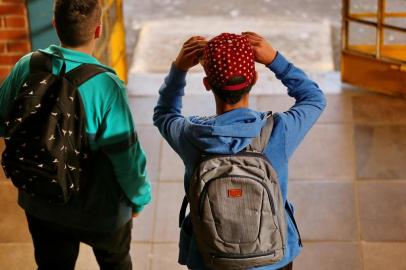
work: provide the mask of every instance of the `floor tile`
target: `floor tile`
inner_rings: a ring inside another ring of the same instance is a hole
[[[304,242],[305,247],[300,255],[294,262],[294,269],[297,270],[361,270],[360,253],[358,249],[358,245],[355,243],[308,243]],[[385,267],[380,269],[386,269]]]
[[[36,266],[34,256],[34,252],[32,244],[0,244],[0,269],[9,270],[33,270]],[[148,270],[150,265],[151,249],[151,244],[132,244],[130,252],[132,259],[132,263],[134,267],[134,270]],[[96,270],[100,269],[98,265],[91,247],[85,244],[81,244],[79,256],[76,265],[76,270]]]
[[[344,125],[332,124],[326,125],[315,125],[310,131],[294,154],[290,162],[290,179],[301,180],[353,180],[355,177],[355,166],[353,144],[353,130],[351,125]]]
[[[360,208],[360,218],[362,239],[368,241],[406,241],[406,182],[392,181],[366,181],[358,183],[359,200]]]
[[[406,125],[375,126],[373,125],[357,125],[354,130],[355,134],[355,144],[357,164],[357,174],[359,179],[406,179],[406,168],[405,164],[406,160]]]
[[[135,270],[149,270],[150,268],[152,253],[151,248],[152,250],[152,244],[132,244],[130,253],[131,253],[133,268]]]
[[[162,138],[157,128],[153,126],[147,125],[149,126],[141,126],[137,127],[137,132],[142,146],[146,154],[147,158],[147,165],[149,177],[152,182],[157,182],[159,173],[159,165],[160,155],[162,144]]]
[[[80,249],[79,256],[77,260],[75,269],[78,270],[98,270],[99,268],[98,264],[91,247],[85,244],[81,244]]]
[[[32,270],[36,268],[35,260],[34,257],[34,253],[32,244],[17,244],[11,243],[13,244],[0,244],[0,269],[9,270]]]
[[[165,141],[162,148],[161,163],[159,175],[159,181],[183,181],[185,168],[183,162],[176,152],[172,149],[166,141]]]
[[[9,243],[13,242],[24,243],[31,242],[31,238],[28,229],[26,218],[24,212],[17,203],[17,189],[13,186],[11,182],[0,182],[0,199],[2,207],[1,206],[0,225],[0,243]]]
[[[178,245],[176,244],[154,244],[153,249],[153,251],[152,270],[160,270],[164,269],[177,270],[185,270],[188,269],[184,266],[180,265],[177,263],[178,259]]]
[[[352,121],[352,116],[351,95],[326,95],[327,101],[327,106],[325,110],[318,121],[318,123],[348,123]],[[259,110],[263,111],[284,112],[288,110],[293,106],[295,102],[294,98],[290,97],[286,94],[287,95],[277,95],[257,96],[257,105]]]
[[[319,123],[349,123],[353,121],[352,106],[352,100],[350,95],[343,94],[341,95],[326,95],[327,101],[327,106],[325,110],[322,114],[318,122]]]
[[[406,243],[367,243],[363,243],[364,269],[365,270],[380,270],[384,269],[397,270],[402,270],[406,269]]]
[[[356,122],[381,123],[389,123],[406,124],[406,100],[403,98],[382,95],[376,94],[378,95],[371,95],[353,96],[353,108],[354,118]]]
[[[150,96],[146,97],[138,96],[136,97],[130,97],[129,100],[130,109],[131,109],[136,127],[147,124],[152,125],[153,123],[153,118],[154,108],[157,104],[158,96]]]
[[[316,182],[294,181],[289,184],[290,191],[288,196],[290,200],[294,205],[296,210],[295,215],[303,240],[320,241],[318,240],[329,241],[349,241],[357,239],[357,232],[356,217],[353,186],[352,182]]]
[[[157,210],[155,219],[154,238],[154,242],[177,242],[179,239],[179,233],[178,222],[179,212],[182,202],[184,195],[184,189],[182,181],[177,183],[160,183],[159,186],[157,201]]]
[[[132,242],[148,242],[153,240],[153,230],[154,218],[156,209],[157,201],[157,182],[152,182],[153,197],[151,203],[146,206],[140,214],[140,215],[133,220],[132,238]]]

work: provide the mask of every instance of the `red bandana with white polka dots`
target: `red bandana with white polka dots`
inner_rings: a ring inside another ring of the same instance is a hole
[[[202,63],[208,79],[210,83],[226,91],[237,91],[245,88],[252,84],[256,76],[253,50],[247,38],[243,36],[229,33],[224,33],[209,41],[204,50],[203,63]],[[226,84],[232,77],[246,77],[246,81],[240,84],[228,86]]]

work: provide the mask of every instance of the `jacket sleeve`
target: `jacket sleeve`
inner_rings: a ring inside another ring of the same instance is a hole
[[[326,100],[324,94],[315,82],[309,79],[303,71],[287,61],[282,54],[278,53],[275,59],[268,67],[274,72],[276,76],[288,89],[288,95],[292,97],[296,100],[294,106],[284,113],[279,114],[285,126],[285,151],[286,157],[288,160],[310,129],[315,123],[325,108],[326,106]]]
[[[10,109],[15,97],[16,97],[24,81],[28,78],[29,72],[29,62],[32,54],[28,54],[20,59],[13,68],[10,73],[2,83],[0,87],[0,137],[4,137],[4,121]]]
[[[113,166],[117,181],[126,195],[133,205],[133,213],[139,213],[151,200],[151,187],[146,168],[146,156],[138,140],[129,106],[127,97],[124,86],[112,90],[115,90],[108,109],[100,128],[101,130],[97,140],[97,143],[100,148],[109,158]]]
[[[169,73],[159,91],[159,97],[158,102],[154,110],[153,120],[154,124],[159,130],[162,135],[168,142],[175,151],[179,154],[181,154],[181,147],[179,138],[185,124],[185,117],[181,114],[182,104],[182,98],[184,95],[184,89],[186,85],[186,73],[177,69],[174,64],[173,64]]]

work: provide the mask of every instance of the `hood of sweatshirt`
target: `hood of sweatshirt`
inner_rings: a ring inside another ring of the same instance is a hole
[[[265,113],[259,112],[246,108],[241,108],[223,114],[218,116],[208,117],[190,117],[186,119],[184,130],[185,135],[188,141],[203,152],[213,154],[228,154],[240,152],[242,150],[251,143],[252,139],[259,135],[260,131],[266,120]]]

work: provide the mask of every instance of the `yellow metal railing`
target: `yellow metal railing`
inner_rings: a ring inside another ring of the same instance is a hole
[[[127,72],[126,53],[125,36],[124,21],[123,17],[122,0],[102,0],[103,14],[102,20],[103,26],[103,34],[97,44],[95,55],[100,61],[114,68],[121,79],[126,82],[127,80]]]

